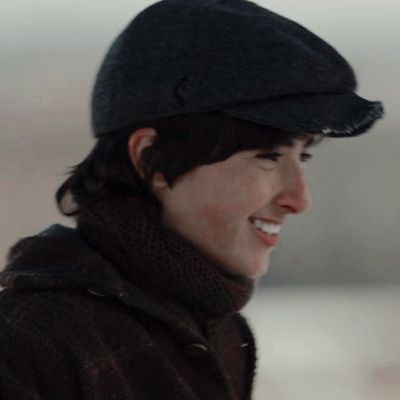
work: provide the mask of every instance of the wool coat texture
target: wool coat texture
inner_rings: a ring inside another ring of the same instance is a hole
[[[36,235],[19,240],[10,250],[6,267],[0,274],[0,283],[4,289],[0,292],[0,400],[76,400],[147,400],[152,399],[173,400],[250,400],[253,387],[256,365],[256,346],[250,326],[239,312],[250,299],[254,289],[254,282],[246,278],[230,275],[208,259],[184,238],[152,219],[143,203],[136,198],[115,196],[101,199],[79,211],[76,229],[57,224]]]

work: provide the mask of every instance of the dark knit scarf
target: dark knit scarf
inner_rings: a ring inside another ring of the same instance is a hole
[[[193,314],[204,318],[221,317],[237,312],[249,301],[254,289],[254,281],[243,277],[229,275],[219,266],[212,263],[198,250],[181,236],[159,223],[151,217],[142,201],[134,197],[106,197],[81,210],[78,219],[78,229],[81,235],[106,258],[119,269],[121,274],[152,297],[166,305],[171,304],[182,305]]]

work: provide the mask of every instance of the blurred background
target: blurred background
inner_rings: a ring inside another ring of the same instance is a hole
[[[383,100],[387,118],[378,122],[373,130],[358,138],[328,140],[315,150],[314,158],[307,167],[314,203],[307,215],[294,217],[285,227],[280,247],[274,253],[269,273],[261,279],[254,298],[244,311],[254,329],[260,353],[255,399],[285,400],[290,399],[400,399],[400,338],[393,333],[400,328],[400,257],[399,252],[400,218],[398,174],[400,170],[399,100],[400,34],[399,16],[400,4],[392,0],[352,0],[320,1],[258,0],[257,3],[301,23],[336,47],[355,68],[359,83],[359,94],[372,100]],[[53,199],[55,190],[62,182],[68,167],[80,162],[93,146],[89,122],[89,99],[96,72],[104,54],[115,37],[138,12],[154,1],[55,0],[4,0],[0,17],[0,227],[0,258],[3,266],[8,247],[19,238],[36,233],[54,222],[72,226],[72,222],[58,214]]]

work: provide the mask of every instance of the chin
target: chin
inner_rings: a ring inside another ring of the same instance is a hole
[[[266,260],[265,259],[263,264],[258,264],[255,268],[251,269],[249,269],[249,273],[247,275],[248,278],[256,280],[260,278],[266,274],[268,272],[269,268],[269,259]]]
[[[249,261],[237,259],[224,260],[220,259],[221,260],[214,259],[214,261],[222,267],[226,274],[233,276],[245,277],[249,279],[256,280],[260,278],[268,272],[269,266],[269,256],[262,259],[253,260],[253,263],[249,263]],[[237,267],[232,266],[236,265]]]
[[[266,274],[267,274],[268,270],[269,269],[265,269],[261,271],[258,271],[254,273],[248,275],[247,278],[254,280],[258,280],[259,279]]]

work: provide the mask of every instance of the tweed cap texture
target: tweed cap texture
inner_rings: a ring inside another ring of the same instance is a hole
[[[221,111],[231,116],[259,124],[297,132],[323,133],[333,137],[352,136],[366,132],[383,114],[382,102],[363,99],[355,93],[357,86],[355,74],[348,62],[329,44],[297,23],[246,0],[163,0],[147,8],[137,15],[114,41],[105,56],[95,80],[92,96],[92,129],[96,137],[154,119],[197,112]]]

